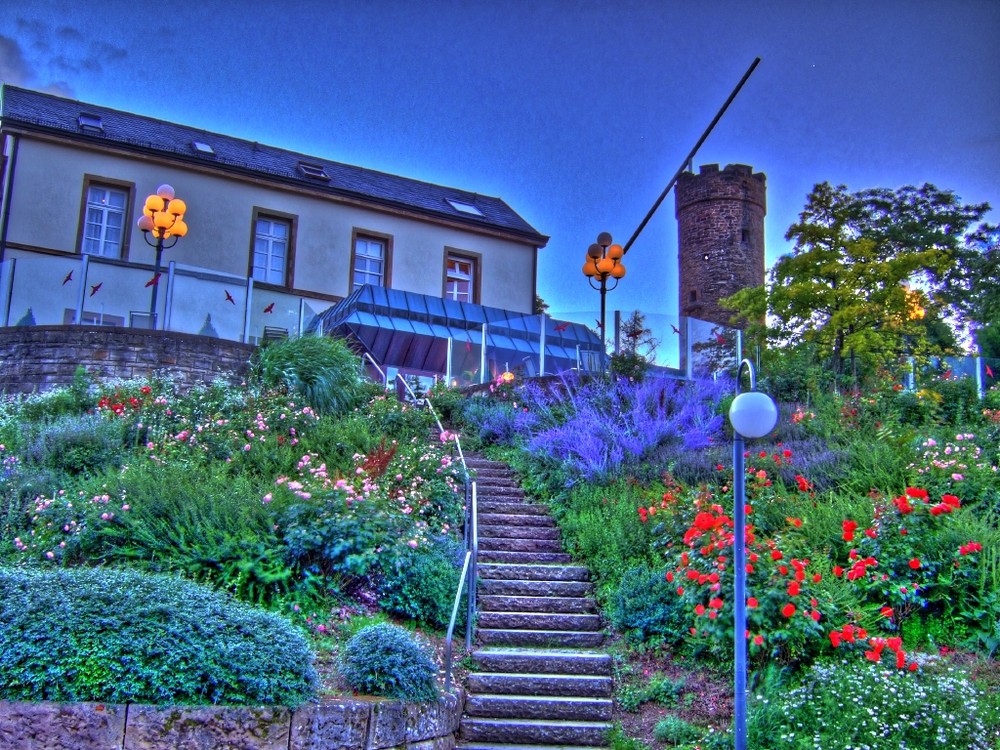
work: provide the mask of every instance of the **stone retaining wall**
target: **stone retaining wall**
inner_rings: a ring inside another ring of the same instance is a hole
[[[143,378],[159,373],[170,373],[182,387],[212,381],[218,377],[239,379],[246,374],[250,357],[256,346],[211,337],[165,331],[76,325],[70,326],[40,326],[0,328],[0,393],[30,393],[71,385],[76,367],[83,365],[94,380]]]
[[[465,697],[462,693],[445,694],[436,702],[411,704],[380,699],[332,699],[293,710],[279,707],[165,707],[87,703],[72,704],[0,701],[0,747],[4,750],[229,750],[454,750]]]

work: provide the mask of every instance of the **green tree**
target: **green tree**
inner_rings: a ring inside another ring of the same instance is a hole
[[[1000,286],[997,282],[1000,277],[1000,226],[984,224],[971,236],[964,249],[962,260],[952,278],[952,283],[945,293],[945,297],[971,329],[982,356],[994,358],[1000,357]]]
[[[772,338],[790,345],[809,344],[838,376],[849,360],[856,375],[858,356],[875,365],[909,351],[943,355],[954,347],[954,337],[944,336],[938,323],[947,315],[952,298],[949,294],[966,259],[970,230],[989,210],[988,203],[964,205],[954,193],[930,185],[902,187],[896,190],[877,188],[851,193],[844,186],[816,185],[798,222],[790,227],[785,238],[795,242],[794,251],[778,260],[771,272],[767,307],[773,321]]]

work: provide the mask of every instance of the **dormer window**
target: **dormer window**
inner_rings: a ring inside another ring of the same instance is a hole
[[[212,146],[204,142],[195,140],[190,143],[194,151],[201,155],[215,157],[215,152]]]
[[[449,204],[454,210],[471,215],[478,216],[483,216],[482,212],[473,204],[453,199],[446,199]]]
[[[101,116],[93,114],[81,112],[78,118],[78,126],[81,131],[94,134],[103,134],[104,130]]]
[[[298,162],[298,171],[305,177],[315,180],[326,181],[330,180],[329,174],[327,175],[323,166],[318,164],[305,162]]]

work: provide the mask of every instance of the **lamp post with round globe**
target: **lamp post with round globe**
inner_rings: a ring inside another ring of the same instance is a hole
[[[777,406],[769,396],[756,390],[756,376],[751,360],[744,359],[737,370],[736,395],[729,409],[729,419],[734,431],[733,457],[734,471],[734,651],[734,698],[735,750],[747,750],[746,706],[747,652],[746,610],[746,511],[744,438],[760,438],[771,432],[776,424],[778,416]],[[750,391],[740,393],[740,380],[745,368],[749,376]]]

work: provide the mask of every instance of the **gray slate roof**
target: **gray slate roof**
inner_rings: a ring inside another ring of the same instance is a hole
[[[321,193],[358,199],[377,205],[401,208],[475,227],[515,234],[538,246],[544,246],[549,238],[538,232],[501,199],[345,164],[190,127],[9,85],[2,88],[1,125],[6,128],[59,134],[78,141],[107,142],[128,150],[156,153],[191,163],[214,164],[221,170],[255,174],[286,184],[294,184]],[[305,177],[298,167],[301,162],[322,167],[329,181]],[[103,133],[81,128],[79,120],[81,113],[99,116]],[[478,217],[455,209],[447,199],[473,205],[483,214]],[[215,155],[200,154],[192,144],[195,140],[211,146]]]

